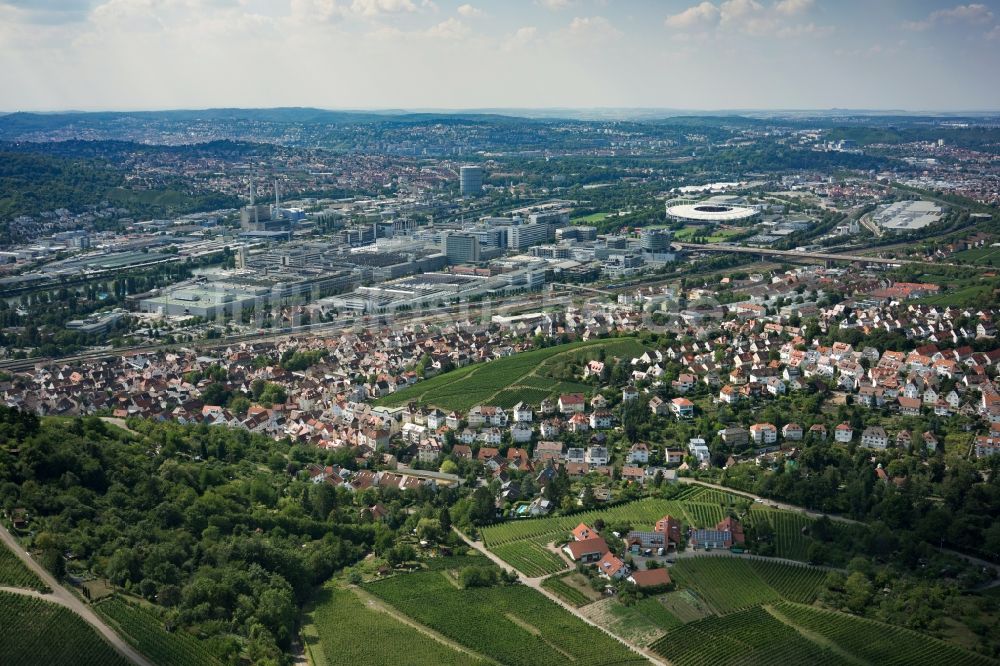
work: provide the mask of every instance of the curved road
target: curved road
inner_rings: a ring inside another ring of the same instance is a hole
[[[0,524],[0,540],[23,561],[26,566],[39,576],[44,583],[53,591],[49,595],[30,590],[5,587],[1,589],[5,591],[31,596],[62,605],[75,613],[99,632],[109,644],[130,661],[141,666],[154,666],[151,662],[129,645],[102,620],[91,608],[63,586],[43,567],[27,554],[6,527]]]

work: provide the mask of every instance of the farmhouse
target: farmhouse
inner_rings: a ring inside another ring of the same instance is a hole
[[[603,576],[611,580],[618,580],[625,577],[628,573],[628,569],[624,562],[610,552],[606,552],[597,564],[598,572]]]
[[[689,538],[689,545],[695,549],[718,549],[723,548],[727,549],[745,543],[745,538],[742,525],[732,517],[727,517],[713,529],[696,529],[691,531]]]
[[[596,562],[609,553],[609,549],[604,539],[599,536],[593,536],[589,538],[579,541],[569,541],[563,549],[573,562],[592,563]]]

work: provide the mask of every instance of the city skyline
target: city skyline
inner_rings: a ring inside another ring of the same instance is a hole
[[[597,0],[538,0],[512,3],[411,0],[292,0],[286,3],[257,0],[44,0],[0,0],[0,108],[4,110],[127,110],[181,108],[307,106],[335,109],[661,108],[682,110],[860,108],[914,110],[1000,110],[1000,91],[992,84],[1000,58],[1000,10],[996,3],[912,2],[895,1],[830,3],[811,0],[640,1],[615,3]]]

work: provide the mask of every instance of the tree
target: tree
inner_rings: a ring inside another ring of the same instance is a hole
[[[447,532],[451,530],[451,526],[452,524],[450,512],[448,507],[443,507],[440,512],[439,516],[439,520],[441,529]]]
[[[846,594],[846,604],[848,608],[854,612],[859,613],[863,612],[869,604],[872,594],[872,584],[868,577],[859,570],[849,575],[844,586]]]

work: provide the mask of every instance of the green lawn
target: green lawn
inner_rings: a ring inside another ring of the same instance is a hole
[[[598,212],[583,216],[574,218],[571,220],[573,224],[581,224],[586,225],[599,222],[610,216],[610,213]]]

